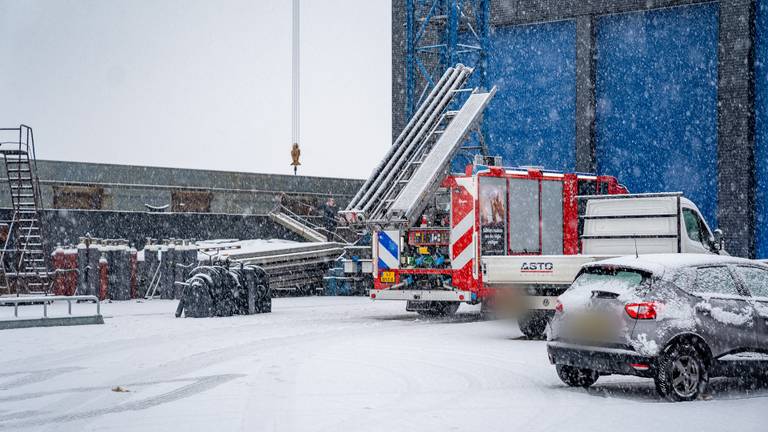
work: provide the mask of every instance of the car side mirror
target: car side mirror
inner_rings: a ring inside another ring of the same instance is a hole
[[[722,251],[724,248],[724,234],[722,230],[718,228],[718,229],[714,230],[713,240],[713,244],[717,251]]]

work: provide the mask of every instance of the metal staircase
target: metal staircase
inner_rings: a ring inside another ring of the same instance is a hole
[[[50,285],[50,275],[47,264],[48,258],[43,245],[43,227],[41,219],[42,203],[37,172],[33,130],[24,124],[16,128],[0,128],[0,152],[4,161],[10,193],[11,219],[1,221],[9,227],[0,252],[0,294],[46,294]]]
[[[488,93],[464,87],[473,69],[459,64],[446,71],[420,106],[383,159],[344,211],[340,212],[350,225],[412,223],[424,206],[426,197],[436,189],[450,167],[450,162],[471,130],[477,127],[483,111],[495,93],[495,88]],[[458,103],[460,94],[469,94],[459,110],[449,110]]]

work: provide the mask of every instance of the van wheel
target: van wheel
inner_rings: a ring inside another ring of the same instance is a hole
[[[681,344],[672,347],[660,355],[658,362],[658,370],[654,379],[657,391],[663,397],[671,401],[689,401],[694,400],[706,390],[709,378],[706,365],[701,355],[691,344]]]
[[[557,364],[556,367],[557,373],[560,379],[566,384],[571,387],[580,387],[587,388],[594,384],[599,377],[599,374],[595,371],[589,369],[577,368],[573,366]]]
[[[519,317],[518,324],[520,330],[527,339],[539,339],[544,337],[549,318],[545,312],[535,311],[531,311]]]

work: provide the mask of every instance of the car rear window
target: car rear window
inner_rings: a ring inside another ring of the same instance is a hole
[[[576,279],[572,285],[571,290],[575,292],[587,290],[590,292],[597,291],[602,291],[623,294],[643,286],[648,274],[632,269],[592,267],[584,270]]]

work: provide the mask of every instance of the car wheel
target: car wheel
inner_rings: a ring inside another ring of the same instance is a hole
[[[705,391],[708,383],[708,371],[702,356],[691,344],[674,345],[660,356],[658,362],[658,368],[655,378],[656,389],[661,396],[671,401],[689,401],[694,400]]]
[[[535,312],[531,312],[519,317],[518,324],[520,330],[527,339],[538,339],[544,336],[548,322],[548,317],[546,313]]]
[[[586,388],[589,387],[595,383],[599,377],[599,374],[595,371],[589,369],[579,368],[572,366],[558,364],[556,367],[557,373],[560,379],[566,384],[571,387],[582,387]]]

